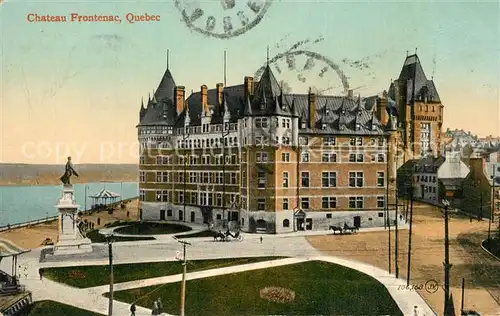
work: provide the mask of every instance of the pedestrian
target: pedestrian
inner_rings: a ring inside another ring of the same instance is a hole
[[[135,303],[133,303],[130,308],[131,314],[131,316],[135,316],[136,314],[135,315],[136,310],[136,306]]]
[[[97,224],[99,227],[100,223],[100,218],[97,218]]]
[[[263,241],[263,237],[261,236],[260,236],[260,241],[261,245]]]
[[[131,212],[127,211],[127,219],[129,217],[130,213]]]
[[[159,297],[157,301],[158,307],[158,313],[161,314],[164,312],[163,304],[162,303]]]
[[[153,304],[152,315],[159,315],[158,310],[158,305],[157,301],[154,301]]]
[[[41,281],[43,277],[43,270],[41,269],[39,269],[39,275]]]

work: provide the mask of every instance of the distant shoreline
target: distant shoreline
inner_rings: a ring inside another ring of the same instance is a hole
[[[63,185],[58,179],[54,181],[43,181],[45,182],[37,181],[16,182],[14,181],[0,181],[0,188],[3,187],[27,186],[44,186]],[[100,183],[110,183],[135,182],[139,182],[138,179],[125,178],[121,179],[94,179],[82,180],[78,181],[72,179],[71,184],[77,184]]]
[[[64,166],[55,165],[17,164],[9,164],[1,163],[0,166],[2,172],[0,172],[0,187],[13,186],[25,186],[60,185],[61,181],[59,179],[64,171]],[[75,169],[80,175],[80,177],[72,177],[70,181],[74,184],[97,183],[108,182],[112,183],[129,182],[139,182],[138,171],[138,165],[134,164],[82,164],[80,165],[75,165]]]

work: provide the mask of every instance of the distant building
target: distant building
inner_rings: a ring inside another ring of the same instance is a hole
[[[246,76],[243,84],[225,87],[218,83],[213,90],[204,85],[186,99],[184,87],[175,84],[172,74],[167,69],[154,95],[140,108],[138,130],[141,153],[139,165],[140,171],[140,211],[142,220],[173,220],[220,225],[240,228],[245,231],[276,233],[304,230],[327,229],[329,225],[383,226],[387,198],[392,199],[386,187],[395,180],[394,153],[388,147],[393,144],[398,124],[396,116],[391,112],[387,94],[369,99],[353,96],[352,91],[346,96],[328,96],[311,93],[299,94],[285,94],[268,65],[258,83]],[[424,103],[432,102],[434,108],[437,95],[421,92]]]
[[[463,188],[462,210],[473,215],[485,218],[490,218],[491,214],[498,216],[500,208],[499,204],[500,200],[499,192],[500,186],[500,161],[498,153],[493,153],[484,158],[470,158],[470,172],[463,182]]]
[[[441,192],[440,187],[440,183],[438,177],[438,172],[445,159],[443,156],[435,157],[430,154],[418,160],[414,165],[414,199],[435,204],[439,204],[445,192]]]
[[[445,195],[449,200],[453,201],[462,198],[462,185],[464,180],[470,172],[470,168],[462,161],[460,153],[448,151],[445,154],[445,160],[443,164],[439,167],[438,172],[438,180],[442,183],[443,187],[446,191]]]

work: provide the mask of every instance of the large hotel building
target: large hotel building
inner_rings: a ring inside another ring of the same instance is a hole
[[[407,145],[402,140],[405,134],[403,126],[397,122],[397,105],[385,91],[381,95],[364,98],[353,96],[351,90],[346,97],[311,94],[284,94],[269,65],[258,82],[251,77],[244,77],[244,84],[226,87],[216,83],[214,90],[203,85],[199,91],[185,98],[185,87],[176,85],[169,68],[165,73],[156,91],[145,107],[141,105],[138,132],[141,151],[140,162],[140,211],[142,220],[176,220],[200,223],[228,224],[249,232],[279,233],[300,230],[326,230],[330,225],[383,226],[388,214],[393,218],[396,166],[402,164],[403,152]]]

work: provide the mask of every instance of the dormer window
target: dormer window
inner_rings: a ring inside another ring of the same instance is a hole
[[[266,105],[264,102],[260,104],[260,110],[265,110],[266,109]]]
[[[356,123],[356,130],[360,130],[361,126],[359,123]]]
[[[322,124],[322,128],[324,131],[327,127],[327,125],[326,124]]]
[[[327,109],[326,111],[326,115],[329,115],[330,113],[331,112]]]
[[[376,124],[372,124],[372,131],[376,131],[377,129],[377,125]]]
[[[301,122],[301,128],[304,129],[306,128],[306,123],[305,122]]]

